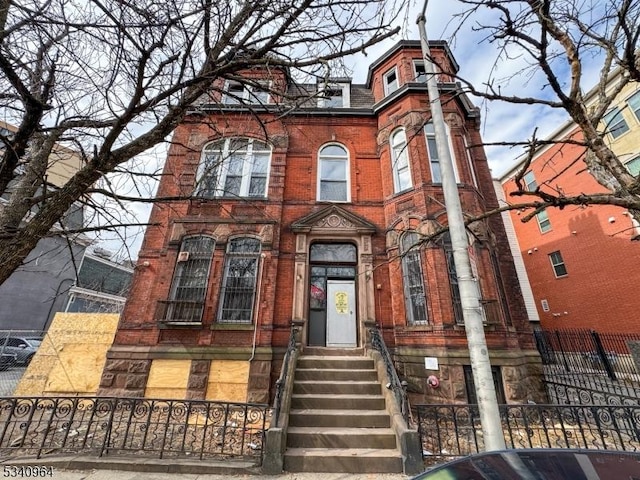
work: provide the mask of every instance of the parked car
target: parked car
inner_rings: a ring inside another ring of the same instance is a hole
[[[640,453],[605,450],[553,449],[516,449],[481,453],[473,455],[437,466],[413,478],[412,480],[485,480],[489,479],[522,480],[626,480],[640,478]]]
[[[34,355],[41,343],[41,338],[18,336],[12,336],[8,337],[0,337],[0,353],[12,354],[16,356],[16,363],[19,365],[28,365],[32,359]]]
[[[2,353],[0,356],[0,371],[4,371],[15,365],[17,361],[17,358],[15,354],[7,353]]]

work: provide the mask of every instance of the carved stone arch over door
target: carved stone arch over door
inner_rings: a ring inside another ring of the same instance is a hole
[[[307,328],[309,305],[308,293],[309,289],[309,249],[311,244],[315,242],[334,242],[353,243],[357,248],[357,267],[356,284],[357,314],[356,318],[358,333],[359,345],[363,345],[366,338],[365,323],[375,322],[375,298],[374,300],[372,237],[377,231],[376,226],[360,216],[353,213],[342,207],[336,205],[332,205],[301,218],[292,224],[291,229],[296,235],[296,242],[295,263],[293,285],[293,307],[292,316],[293,320],[304,324],[303,333],[303,345],[307,342]]]

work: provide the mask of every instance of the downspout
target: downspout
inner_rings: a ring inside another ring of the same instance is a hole
[[[250,357],[248,360],[250,363],[254,358],[256,349],[257,333],[258,313],[260,301],[261,292],[262,280],[264,265],[264,261],[266,257],[266,253],[261,253],[259,260],[258,271],[258,276],[257,278],[258,282],[256,290],[256,295],[254,301],[253,315],[254,331],[252,346],[252,352]]]

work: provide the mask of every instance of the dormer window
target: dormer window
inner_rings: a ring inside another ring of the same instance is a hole
[[[244,84],[237,81],[227,81],[223,98],[223,103],[227,105],[250,104],[258,105],[269,103],[269,98],[268,85],[263,82],[257,85]]]
[[[413,60],[414,74],[414,81],[417,82],[423,83],[427,81],[426,71],[425,64],[423,60]]]
[[[399,88],[399,83],[397,71],[395,67],[383,75],[383,80],[385,96],[390,94]]]
[[[318,87],[320,91],[318,99],[318,107],[323,108],[350,108],[350,83],[335,83],[333,84],[326,84],[323,88],[320,84]]]

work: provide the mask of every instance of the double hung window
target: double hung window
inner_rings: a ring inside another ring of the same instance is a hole
[[[319,153],[318,201],[323,201],[346,202],[350,200],[349,191],[349,163],[348,154],[345,148],[340,145],[332,144],[322,148]]]

